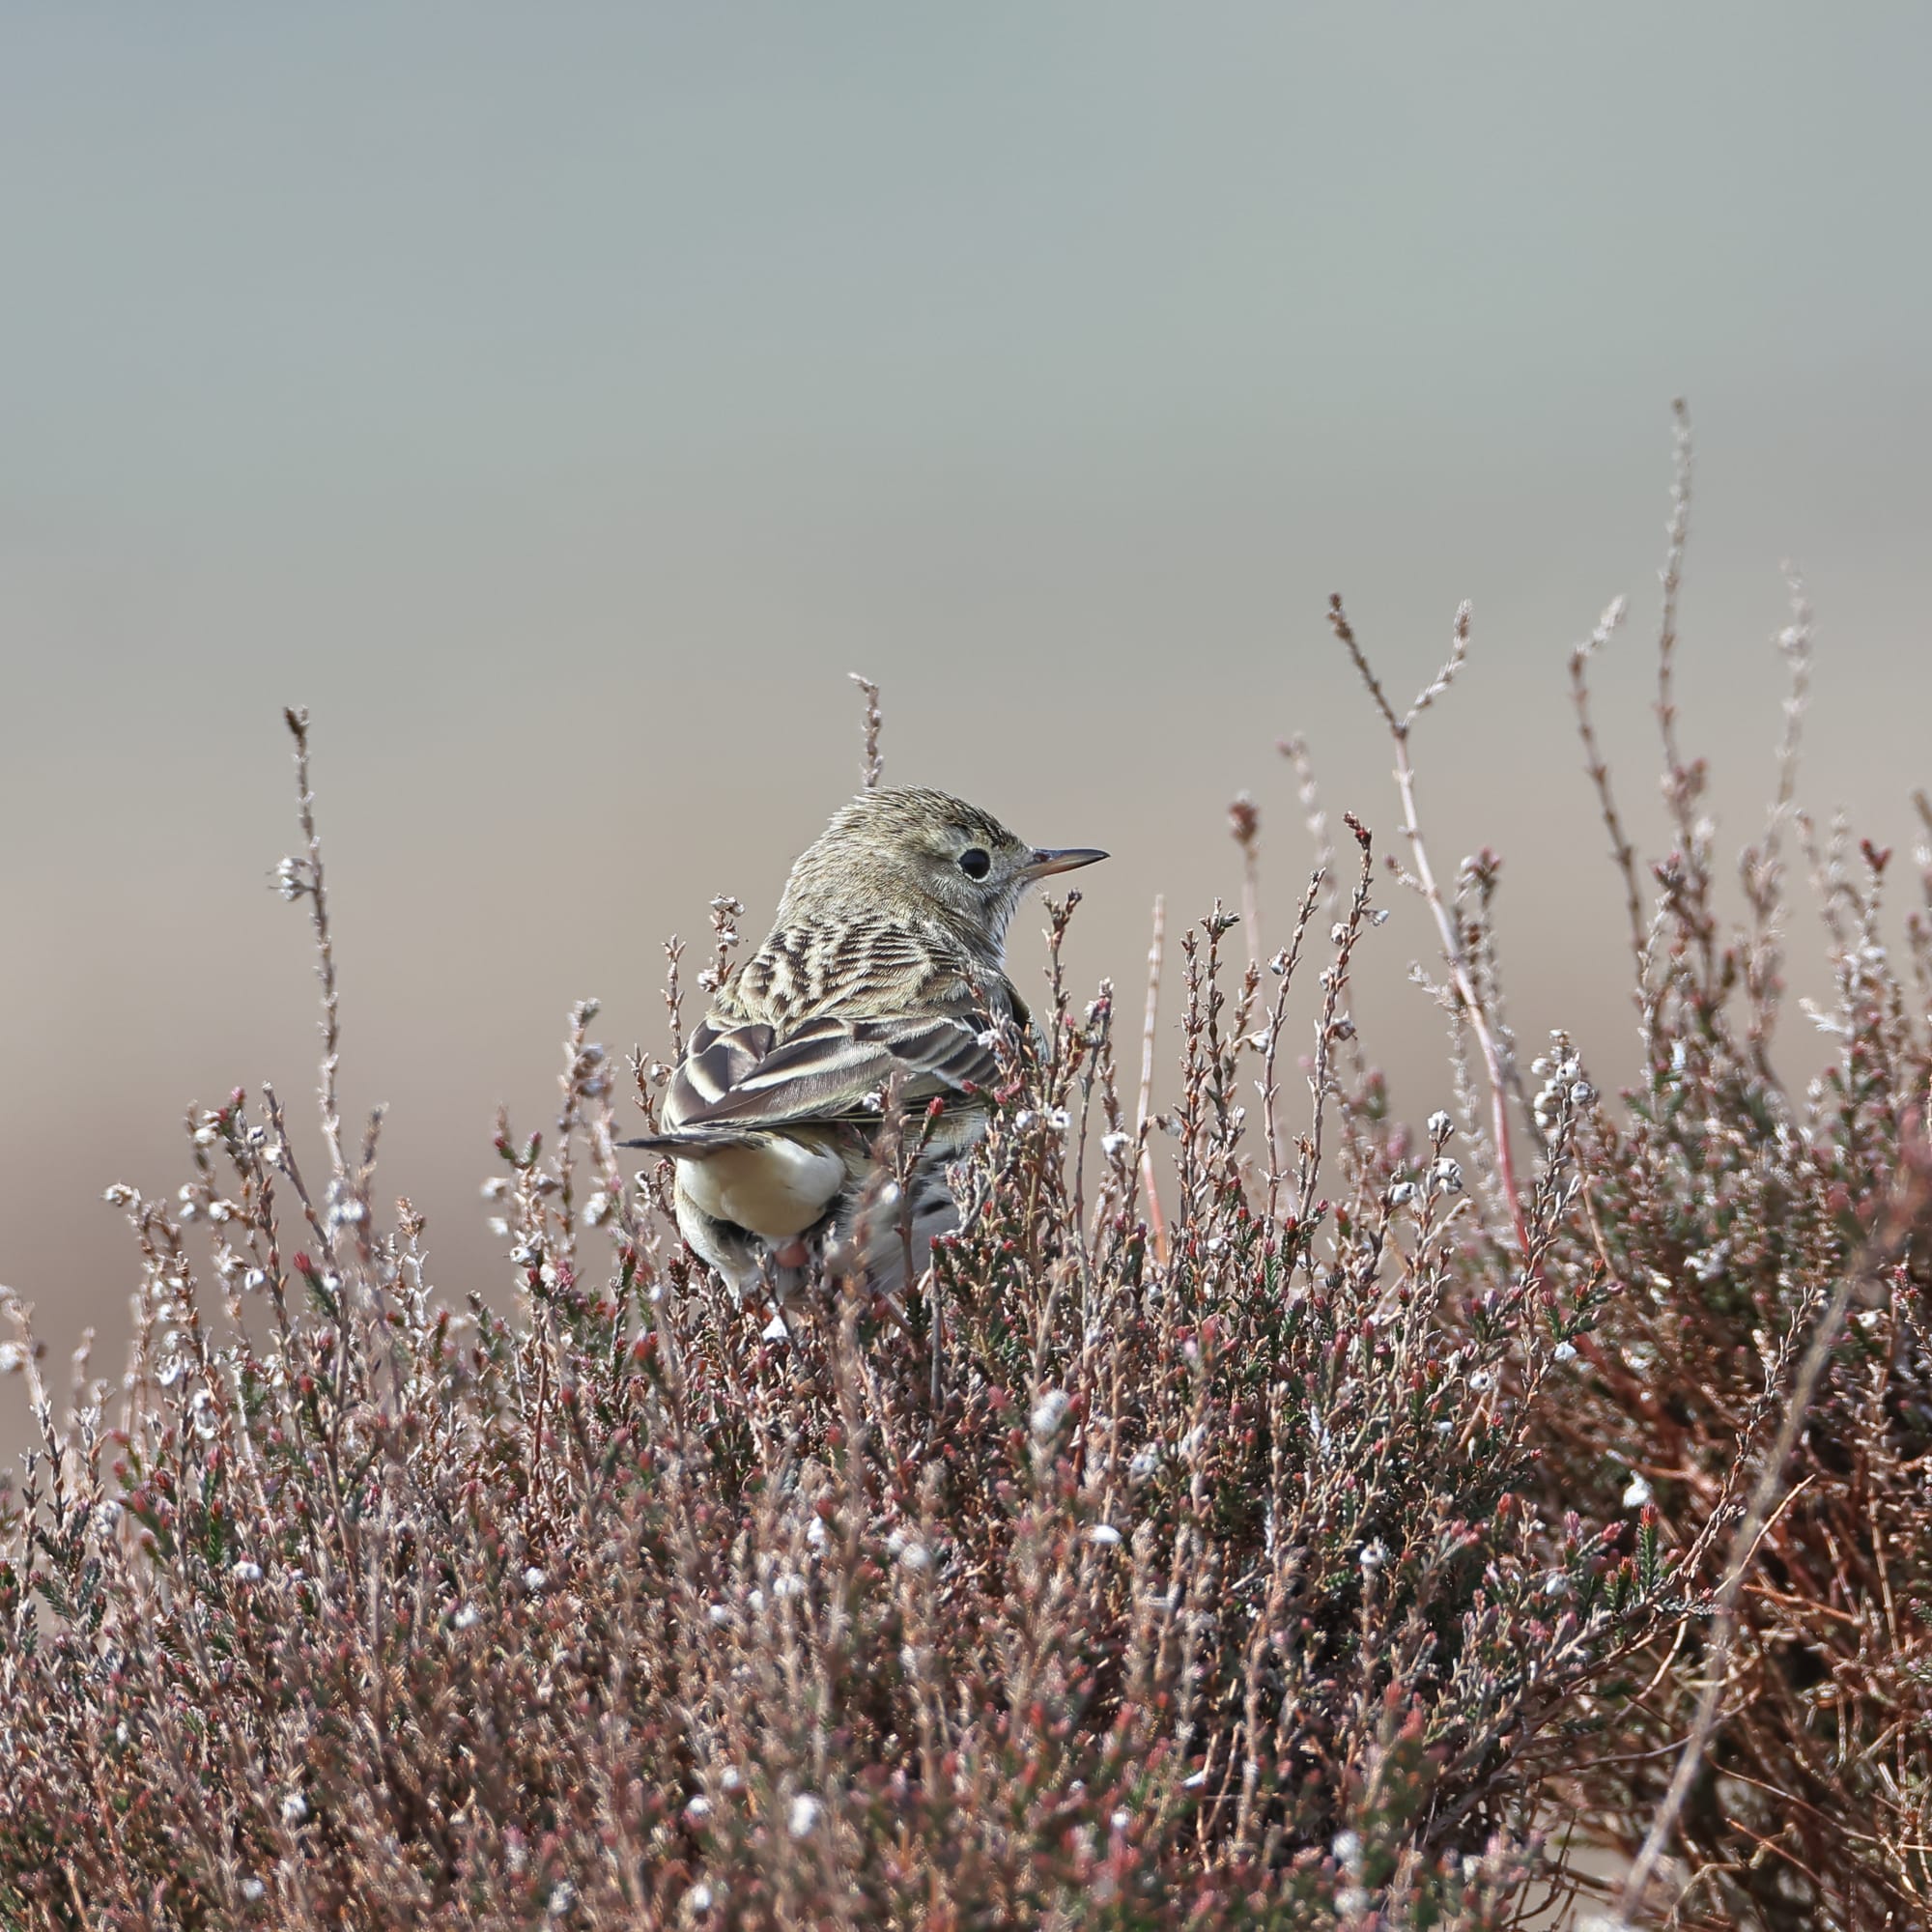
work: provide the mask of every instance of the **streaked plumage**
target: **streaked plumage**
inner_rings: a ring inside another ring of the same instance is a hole
[[[629,1143],[675,1156],[677,1216],[688,1242],[742,1293],[766,1279],[784,1293],[818,1254],[886,1289],[903,1282],[909,1229],[914,1271],[956,1216],[944,1172],[984,1129],[984,1091],[998,1076],[991,1028],[1027,1012],[1004,972],[1005,935],[1020,897],[1036,879],[1105,857],[1097,851],[1031,848],[983,811],[937,791],[900,788],[866,792],[843,808],[793,867],[772,933],[719,990],[668,1089],[660,1134]],[[895,1081],[916,1132],[935,1096],[943,1105],[911,1178],[908,1202],[878,1198],[872,1152],[884,1094]],[[864,1255],[852,1253],[854,1223],[871,1180]]]

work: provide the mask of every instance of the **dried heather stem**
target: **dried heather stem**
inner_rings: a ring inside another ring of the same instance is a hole
[[[865,698],[863,721],[865,753],[862,767],[862,785],[867,791],[876,788],[882,776],[883,764],[880,747],[882,717],[879,705],[880,686],[856,671],[847,675],[860,688]]]

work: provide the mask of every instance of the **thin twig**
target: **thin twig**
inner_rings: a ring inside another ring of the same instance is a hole
[[[1409,748],[1409,719],[1398,719],[1349,623],[1340,595],[1330,597],[1330,625],[1350,655],[1390,728],[1396,751],[1396,779],[1405,815],[1403,829],[1409,842],[1416,882],[1435,918],[1448,966],[1483,1055],[1491,1092],[1492,1128],[1500,1180],[1526,1271],[1535,1267],[1533,1248],[1516,1180],[1507,1110],[1508,1073],[1494,1029],[1478,996],[1462,938],[1432,869],[1421,831]],[[1465,654],[1471,609],[1466,602],[1458,609],[1451,658],[1429,691],[1439,689]]]
[[[1573,648],[1570,663],[1573,696],[1586,760],[1586,771],[1596,790],[1601,814],[1611,840],[1611,854],[1623,879],[1631,946],[1634,962],[1641,975],[1645,947],[1645,935],[1636,875],[1634,847],[1627,834],[1612,792],[1607,764],[1601,752],[1591,711],[1587,672],[1588,660],[1606,645],[1623,621],[1627,608],[1626,598],[1618,596],[1606,607],[1590,638]]]
[[[1155,1172],[1148,1138],[1153,1071],[1154,1045],[1165,934],[1165,895],[1156,895],[1153,907],[1151,941],[1148,957],[1148,985],[1136,1122],[1143,1184],[1147,1198],[1149,1224],[1158,1261],[1165,1266],[1168,1259],[1167,1236],[1158,1197]]]
[[[880,686],[858,672],[850,672],[849,677],[863,692],[866,701],[863,723],[865,742],[865,755],[862,767],[862,783],[866,790],[876,789],[882,777],[883,762],[879,747],[882,719],[879,703]]]

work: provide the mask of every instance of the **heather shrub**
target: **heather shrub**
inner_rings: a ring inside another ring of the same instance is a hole
[[[668,1038],[622,1062],[572,1012],[554,1122],[495,1139],[514,1305],[426,1280],[416,1211],[377,1193],[376,1129],[347,1136],[334,1094],[342,1037],[304,717],[294,713],[304,846],[280,878],[311,919],[323,986],[322,1172],[304,1173],[272,1091],[190,1115],[187,1187],[154,1198],[117,1185],[144,1264],[128,1373],[116,1388],[80,1362],[62,1416],[17,1299],[14,1344],[43,1442],[0,1502],[0,1922],[27,1927],[634,1924],[700,1927],[1497,1927],[1549,1921],[1582,1886],[1577,1845],[1638,1861],[1620,1910],[1635,1924],[1904,1926],[1927,1918],[1931,1376],[1925,1335],[1932,934],[1912,916],[1909,990],[1882,935],[1888,854],[1810,831],[1793,791],[1809,628],[1794,611],[1792,725],[1768,832],[1745,856],[1741,923],[1730,923],[1669,697],[1685,479],[1679,478],[1659,668],[1673,852],[1641,873],[1589,724],[1587,668],[1615,615],[1575,660],[1578,713],[1628,902],[1644,1074],[1619,1100],[1600,1094],[1569,1035],[1522,1065],[1502,1005],[1487,854],[1438,882],[1417,810],[1410,734],[1456,675],[1468,636],[1409,713],[1391,706],[1338,605],[1331,616],[1397,746],[1402,861],[1382,867],[1365,825],[1317,867],[1280,952],[1251,956],[1219,906],[1154,952],[1146,1017],[1065,985],[1058,947],[1079,895],[1055,904],[1038,1037],[1007,1037],[992,1130],[959,1175],[965,1223],[902,1300],[838,1279],[781,1309],[735,1301],[677,1242],[662,1170],[627,1175],[613,1142],[653,1116],[685,1018],[672,945]],[[1351,973],[1394,892],[1415,890],[1438,923],[1447,1101],[1419,1127],[1399,1118],[1350,1019]],[[1796,1093],[1774,1070],[1787,846],[1806,848],[1837,978],[1827,1066]],[[1177,1098],[1151,1108],[1161,976],[1179,980]],[[889,1109],[876,1208],[925,1125]],[[730,970],[737,907],[721,900],[707,984]],[[1234,833],[1251,856],[1256,808],[1237,800]]]

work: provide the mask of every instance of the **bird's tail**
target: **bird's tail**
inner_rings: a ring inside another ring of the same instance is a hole
[[[702,1159],[728,1150],[760,1146],[772,1138],[767,1134],[749,1131],[711,1128],[669,1132],[619,1141],[614,1146],[690,1159]]]

